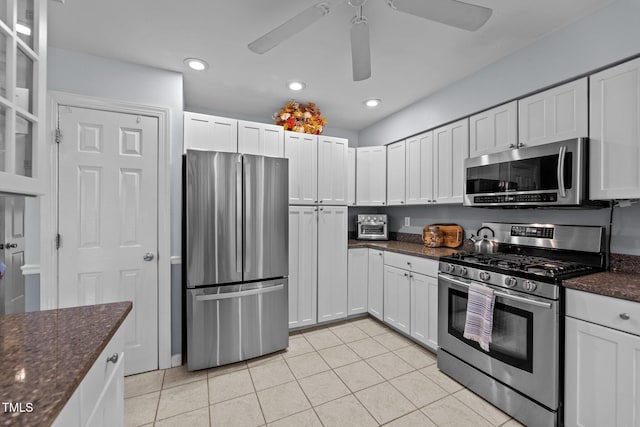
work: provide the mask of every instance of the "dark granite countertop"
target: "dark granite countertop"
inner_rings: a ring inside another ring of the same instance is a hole
[[[387,241],[376,241],[354,240],[348,240],[348,248],[356,248],[360,247],[377,249],[409,255],[433,259],[437,261],[441,256],[446,256],[463,251],[464,245],[456,249],[443,247],[439,248],[430,248],[421,243],[417,243],[402,241],[391,240]]]
[[[23,411],[28,409],[27,402],[32,405],[32,412],[8,413],[4,407],[0,407],[0,426],[48,426],[53,422],[133,307],[131,302],[114,303],[7,315],[0,315],[0,402],[21,403]]]
[[[640,274],[632,273],[608,272],[600,272],[563,281],[563,285],[568,288],[584,291],[617,298],[640,302]]]

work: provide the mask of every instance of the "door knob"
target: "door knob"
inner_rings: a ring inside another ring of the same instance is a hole
[[[15,243],[6,243],[4,246],[5,249],[10,249],[17,248],[18,245]],[[0,245],[0,250],[2,247],[2,245]]]
[[[154,254],[150,252],[148,252],[144,254],[143,259],[148,262],[153,260],[154,258]]]

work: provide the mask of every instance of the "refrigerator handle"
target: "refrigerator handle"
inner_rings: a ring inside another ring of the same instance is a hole
[[[242,192],[243,188],[242,177],[242,157],[240,157],[236,167],[236,272],[242,272],[242,258],[243,236],[242,237],[243,229],[243,196]]]

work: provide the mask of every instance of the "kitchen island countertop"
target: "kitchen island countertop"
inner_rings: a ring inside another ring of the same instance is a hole
[[[461,252],[464,245],[457,249],[444,247],[436,248],[430,248],[421,243],[416,243],[392,240],[384,241],[367,241],[350,239],[348,242],[348,248],[370,248],[400,253],[407,255],[422,257],[437,260],[441,257],[450,255],[454,253]]]
[[[0,426],[47,426],[54,421],[98,357],[114,335],[132,308],[132,302],[113,303],[16,314],[0,315],[0,402],[10,402],[20,405],[21,412],[0,407]]]

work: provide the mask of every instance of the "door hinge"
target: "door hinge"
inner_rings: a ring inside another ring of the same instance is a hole
[[[59,234],[57,234],[55,240],[56,249],[59,249],[61,246],[61,235]]]
[[[57,128],[55,131],[55,141],[58,145],[60,143],[62,138],[62,134],[60,128]]]

